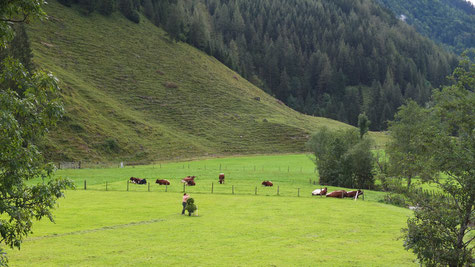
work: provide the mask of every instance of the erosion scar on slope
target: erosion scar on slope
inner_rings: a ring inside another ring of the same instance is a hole
[[[85,230],[69,232],[67,233],[58,234],[54,234],[36,237],[29,238],[24,241],[34,241],[43,239],[48,238],[60,237],[72,235],[77,235],[90,233],[102,231],[111,230],[130,227],[139,225],[150,224],[158,222],[165,221],[164,219],[153,219],[151,220],[143,221],[127,223],[128,224],[123,224],[108,226],[103,227],[99,228]]]

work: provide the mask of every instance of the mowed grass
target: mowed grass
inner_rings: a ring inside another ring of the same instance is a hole
[[[337,199],[310,196],[310,191],[321,186],[310,184],[309,179],[317,180],[313,162],[304,154],[288,154],[206,159],[184,162],[164,162],[153,165],[121,168],[66,170],[60,170],[57,174],[75,180],[78,189],[66,191],[66,199],[61,199],[55,214],[56,224],[43,220],[34,225],[33,234],[23,243],[21,251],[10,250],[9,255],[12,266],[100,266],[107,265],[140,266],[312,266],[325,264],[332,266],[405,266],[413,264],[414,255],[404,250],[399,235],[412,211],[376,202],[383,197],[381,192],[365,190],[365,200]],[[196,175],[197,186],[185,188],[195,200],[198,207],[198,216],[180,216],[183,186],[178,180],[187,175]],[[130,185],[127,193],[127,180],[131,175],[148,179],[163,178],[171,179],[172,184],[165,193],[165,187],[152,184],[148,193],[148,185]],[[273,180],[274,188],[265,188],[259,185],[263,179]],[[220,170],[226,174],[226,184],[220,186],[217,182]],[[86,191],[83,187],[84,178],[88,181]],[[210,193],[212,182],[214,187],[214,194]],[[277,197],[277,185],[281,191]],[[109,186],[105,192],[105,181]],[[296,195],[300,187],[300,198]],[[259,192],[255,196],[256,185]],[[231,190],[234,185],[235,195]],[[330,186],[329,190],[338,189]]]
[[[181,216],[181,193],[147,192],[66,191],[66,198],[61,200],[55,213],[56,225],[43,220],[34,225],[34,233],[23,243],[21,251],[11,249],[8,253],[12,266],[99,266],[109,265],[130,266],[320,266],[324,265],[337,266],[410,266],[415,256],[403,249],[401,240],[397,239],[411,211],[370,201],[359,201],[323,198],[305,198],[268,196],[192,194],[198,207],[198,216]]]

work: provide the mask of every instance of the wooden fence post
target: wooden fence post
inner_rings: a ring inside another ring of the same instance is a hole
[[[108,191],[108,184],[106,180],[106,191]]]
[[[214,183],[212,181],[211,193],[213,193],[214,189]]]
[[[168,185],[166,185],[166,189],[165,192],[167,192],[167,189]]]
[[[300,188],[298,188],[298,197],[300,197]]]
[[[129,181],[127,179],[127,191],[129,191]]]
[[[150,192],[150,182],[148,182],[148,192]]]
[[[183,193],[187,192],[186,191],[185,188],[185,185],[187,184],[183,183]]]
[[[280,186],[278,186],[277,189],[277,195],[279,195],[279,190]]]
[[[84,180],[84,190],[86,190],[87,189],[86,180]]]
[[[255,195],[257,195],[257,185],[255,188]]]
[[[290,167],[288,165],[288,173],[290,171]]]
[[[234,185],[232,185],[232,193],[234,196]]]

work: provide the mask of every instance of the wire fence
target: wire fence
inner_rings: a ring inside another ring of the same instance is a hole
[[[213,182],[201,182],[194,186],[189,186],[185,184],[159,185],[152,181],[147,180],[147,184],[138,184],[132,183],[128,180],[115,182],[96,183],[88,186],[87,180],[84,180],[83,185],[79,189],[85,190],[106,191],[139,192],[166,192],[177,193],[212,194],[237,195],[285,196],[286,197],[324,197],[322,196],[312,196],[311,192],[313,189],[312,185],[316,184],[316,181],[309,179],[309,185],[300,187],[294,187],[286,185],[276,185],[269,187],[261,185],[239,184],[240,185],[226,184],[227,183],[221,184]],[[361,195],[361,196],[364,201],[364,195]]]

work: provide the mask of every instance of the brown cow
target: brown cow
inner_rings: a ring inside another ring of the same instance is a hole
[[[268,187],[272,187],[273,185],[274,184],[270,181],[264,181],[263,180],[262,185]]]
[[[346,197],[351,197],[353,198],[357,196],[357,194],[359,198],[360,195],[363,195],[363,191],[362,191],[358,189],[357,191],[348,191],[346,195]]]
[[[186,182],[194,180],[195,176],[188,176],[184,178],[181,180],[181,182],[186,183]]]
[[[336,190],[338,191],[334,191],[326,194],[326,197],[328,197],[343,198],[347,196],[347,192],[344,190]]]
[[[168,180],[164,179],[157,179],[156,182],[157,184],[162,185],[170,185],[170,182]]]
[[[312,195],[318,195],[322,196],[326,195],[327,191],[327,187],[326,187],[322,189],[317,189],[312,192]]]
[[[219,176],[219,183],[222,184],[224,183],[225,176],[224,173],[220,173]]]
[[[187,181],[186,185],[189,186],[195,186],[196,184],[194,180],[190,180],[188,181]]]

